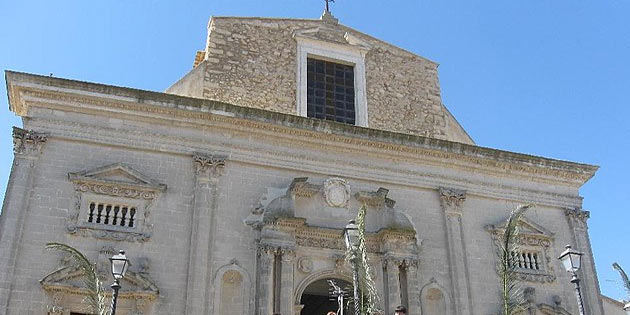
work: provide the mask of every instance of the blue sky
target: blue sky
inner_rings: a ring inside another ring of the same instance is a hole
[[[621,299],[623,292],[610,265],[616,260],[630,272],[630,255],[627,230],[630,219],[629,167],[630,141],[629,105],[630,81],[630,0],[581,1],[569,0],[494,1],[490,0],[472,0],[460,1],[339,0],[330,6],[334,14],[344,24],[438,62],[443,102],[480,146],[598,165],[602,168],[581,190],[585,209],[591,210],[590,233],[602,293]],[[322,13],[324,0],[262,1],[228,0],[184,1],[14,1],[0,0],[0,68],[115,85],[162,91],[191,69],[195,51],[204,48],[208,18],[212,15],[316,18]],[[11,126],[21,126],[21,121],[8,111],[5,84],[0,85],[0,188],[0,198],[4,193],[12,159]]]

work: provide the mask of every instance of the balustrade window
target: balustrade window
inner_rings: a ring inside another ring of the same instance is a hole
[[[89,206],[89,210],[87,214],[87,222],[108,226],[117,226],[131,228],[135,227],[136,215],[136,208],[124,205],[107,203],[90,202]]]
[[[543,270],[543,265],[540,253],[533,251],[512,251],[511,254],[510,265],[515,266],[516,268],[528,270]]]

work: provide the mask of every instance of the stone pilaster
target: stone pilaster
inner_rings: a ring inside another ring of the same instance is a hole
[[[401,267],[405,269],[407,276],[407,283],[406,287],[408,292],[407,291],[408,301],[407,310],[407,314],[412,315],[420,315],[420,306],[419,302],[420,290],[418,280],[418,261],[415,259],[405,259],[402,264]]]
[[[401,296],[399,278],[400,277],[399,272],[400,260],[396,259],[392,257],[386,257],[383,261],[385,268],[385,273],[384,277],[385,281],[385,285],[387,290],[387,300],[385,313],[388,314],[392,313],[395,308],[402,303],[401,300]]]
[[[219,179],[225,164],[225,158],[200,154],[193,154],[193,164],[195,172],[194,198],[191,229],[188,278],[186,296],[186,315],[207,314],[210,297],[209,287],[210,281],[212,244],[215,222],[214,218],[217,206]]]
[[[257,255],[258,264],[257,268],[258,286],[256,292],[257,306],[256,315],[271,315],[273,311],[273,267],[275,259],[275,249],[267,246],[259,246]]]
[[[39,159],[42,149],[47,140],[47,136],[45,134],[13,127],[13,144],[14,160],[7,188],[0,221],[0,267],[0,314],[6,314],[9,306],[11,291],[11,285],[16,264],[19,257],[18,247],[22,239],[25,218],[29,208],[29,203]]]
[[[600,291],[596,273],[590,241],[588,234],[588,228],[587,221],[590,216],[590,213],[581,209],[567,209],[564,211],[573,235],[575,249],[581,251],[585,254],[582,258],[582,264],[579,272],[579,276],[581,280],[582,293],[585,309],[588,314],[597,315],[604,314],[603,307],[600,297]]]
[[[466,254],[466,249],[465,238],[463,234],[462,217],[462,210],[463,204],[466,198],[466,192],[462,190],[445,188],[438,188],[442,209],[444,213],[447,244],[449,269],[451,281],[451,288],[455,301],[456,315],[468,315],[472,314],[472,301],[470,293],[470,282],[468,274],[468,266]]]
[[[280,310],[282,315],[289,315],[293,314],[294,310],[293,296],[294,286],[294,268],[295,254],[293,250],[287,249],[280,249],[281,265],[281,301]]]

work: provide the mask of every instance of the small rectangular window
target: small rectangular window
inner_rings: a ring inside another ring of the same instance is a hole
[[[541,255],[536,251],[515,251],[511,253],[511,258],[509,262],[511,266],[515,266],[515,268],[527,270],[534,270],[536,271],[544,269],[541,259]]]
[[[355,125],[355,105],[354,82],[354,67],[342,64],[311,58],[307,58],[307,116],[310,117],[340,122]]]
[[[136,217],[136,208],[125,205],[96,202],[90,202],[86,221],[89,223],[97,224],[105,226],[117,226],[131,228],[135,227]]]

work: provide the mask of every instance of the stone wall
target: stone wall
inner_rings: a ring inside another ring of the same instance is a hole
[[[417,137],[415,145],[393,137],[401,135],[344,125],[346,134],[327,122],[305,131],[309,119],[248,109],[248,116],[236,117],[243,108],[196,99],[59,79],[10,73],[8,77],[12,109],[25,115],[25,127],[47,135],[47,141],[26,160],[18,145],[0,226],[9,227],[15,221],[23,222],[22,233],[2,228],[1,249],[15,246],[10,255],[0,255],[0,259],[16,266],[9,274],[4,263],[0,265],[3,277],[0,287],[9,304],[5,315],[45,313],[54,300],[42,290],[39,279],[59,267],[61,255],[43,250],[45,242],[56,241],[70,244],[102,263],[107,263],[102,247],[125,249],[134,264],[129,271],[141,272],[141,259],[147,261],[145,271],[161,292],[144,310],[142,314],[201,314],[190,307],[208,307],[207,314],[218,314],[229,305],[245,314],[255,314],[253,299],[269,292],[257,289],[257,232],[245,223],[266,193],[286,187],[297,177],[309,177],[309,182],[320,186],[328,178],[335,175],[348,181],[353,196],[360,191],[378,191],[379,186],[390,190],[388,196],[409,219],[418,235],[419,258],[416,271],[405,275],[416,282],[417,293],[408,295],[412,303],[438,298],[433,306],[439,310],[445,306],[448,314],[492,314],[499,309],[495,251],[492,234],[486,227],[504,221],[516,202],[539,204],[525,216],[548,230],[551,281],[527,280],[525,286],[535,288],[534,306],[554,307],[556,302],[575,314],[573,286],[556,258],[562,247],[584,233],[586,216],[569,225],[566,208],[580,208],[579,187],[592,176],[596,167]],[[67,174],[121,162],[167,187],[152,206],[153,237],[143,242],[70,234],[66,224],[76,201],[75,189]],[[335,255],[341,256],[343,249],[303,245],[298,247],[289,268],[296,267],[292,284],[297,291],[298,284],[337,267]],[[342,224],[356,212],[356,205],[326,209],[320,207],[300,208],[315,226],[334,225],[340,239]],[[585,294],[592,314],[599,314],[596,278],[591,258],[584,263],[584,279],[595,283]],[[199,153],[224,157],[222,172],[198,168],[193,157]],[[133,311],[134,301],[125,297],[121,302],[121,315]],[[282,292],[283,307],[292,306],[293,292]],[[376,258],[379,290],[384,291],[382,267]],[[200,226],[209,228],[200,243],[194,241]],[[310,257],[313,266],[297,264],[302,257]],[[443,186],[452,187],[452,195],[440,193]],[[455,148],[477,150],[469,155]],[[420,306],[416,305],[409,314],[417,315]],[[231,293],[244,290],[241,299]],[[291,121],[292,127],[281,124],[285,119]],[[124,289],[134,286],[123,280]]]
[[[242,106],[253,107],[290,114],[297,114],[296,96],[297,44],[294,35],[296,31],[307,30],[324,43],[348,45],[347,34],[370,46],[365,56],[368,117],[368,127],[378,129],[424,136],[472,144],[472,140],[442,104],[436,63],[329,20],[311,20],[215,17],[211,19],[204,60],[196,67],[204,69],[203,82],[198,82],[197,76],[186,76],[168,89],[168,93],[212,99]],[[197,80],[195,89],[188,89],[190,80]]]

